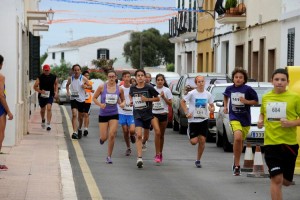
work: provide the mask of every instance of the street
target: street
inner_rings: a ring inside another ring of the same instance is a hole
[[[68,135],[67,127],[64,127],[75,183],[78,199],[96,199],[91,194],[91,187],[98,188],[103,199],[112,200],[138,200],[143,199],[148,200],[152,199],[193,200],[197,199],[204,200],[233,200],[237,199],[250,200],[261,200],[270,199],[269,188],[270,183],[269,178],[251,178],[247,177],[247,172],[243,172],[241,177],[233,177],[231,169],[233,153],[224,153],[222,149],[216,147],[215,143],[207,143],[203,156],[201,160],[202,168],[196,168],[194,164],[196,153],[196,146],[190,145],[187,136],[175,132],[170,128],[166,130],[165,139],[165,144],[163,152],[164,158],[163,163],[158,165],[153,162],[154,150],[153,131],[151,131],[149,140],[147,146],[147,151],[143,152],[144,168],[139,170],[136,165],[136,146],[131,144],[132,148],[132,152],[131,156],[125,156],[126,147],[123,137],[121,128],[119,127],[112,156],[113,164],[109,165],[105,163],[107,148],[107,142],[100,147],[99,140],[98,115],[99,108],[92,104],[90,118],[89,135],[79,140],[79,144],[96,185],[97,186],[93,186],[89,179],[85,179],[87,173],[81,165],[82,159],[78,159],[74,145],[78,141],[72,141]],[[299,200],[299,192],[300,176],[295,174],[294,179],[296,185],[283,188],[283,198],[289,200]],[[71,118],[70,108],[70,104],[64,104],[69,114]],[[241,166],[243,163],[244,153],[241,159]],[[265,165],[265,173],[267,169]]]

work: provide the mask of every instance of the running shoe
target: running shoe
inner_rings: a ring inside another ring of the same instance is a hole
[[[51,130],[51,128],[50,124],[47,124],[47,126],[46,130],[49,131]]]
[[[159,163],[161,162],[160,157],[160,155],[156,155],[154,158],[154,162]]]
[[[143,162],[142,158],[138,158],[137,161],[137,167],[139,168],[143,168]]]
[[[46,128],[46,124],[45,120],[46,119],[42,120],[41,126],[44,130]]]
[[[144,144],[142,144],[142,151],[146,151],[147,149],[147,142]]]
[[[132,142],[134,144],[136,142],[136,138],[135,135],[130,135],[131,144]]]
[[[7,171],[8,169],[6,165],[0,165],[0,171]]]
[[[113,162],[111,158],[112,157],[107,157],[106,160],[106,164],[113,164]]]
[[[130,156],[131,152],[131,150],[132,149],[128,148],[125,153],[126,156]]]
[[[78,129],[78,139],[81,139],[82,137],[82,130],[80,129]]]
[[[104,143],[104,141],[100,139],[99,140],[100,145],[103,145]]]
[[[201,164],[200,160],[196,160],[195,162],[195,166],[198,168],[201,168],[202,167]]]
[[[233,175],[236,176],[240,176],[241,174],[241,170],[240,166],[233,166]]]
[[[78,136],[76,132],[75,131],[72,135],[72,139],[78,139]]]
[[[89,130],[85,129],[83,135],[86,136],[88,135],[88,131]]]

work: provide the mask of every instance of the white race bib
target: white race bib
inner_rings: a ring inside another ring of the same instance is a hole
[[[106,98],[105,103],[108,104],[113,105],[117,104],[118,97],[117,94],[106,94]]]
[[[49,98],[50,96],[50,91],[45,91],[45,93],[40,95],[42,96],[40,97],[45,98]]]
[[[122,109],[125,111],[132,111],[133,109],[132,105],[131,107],[130,104],[125,104],[125,107]]]
[[[245,98],[245,94],[244,93],[236,92],[234,93],[232,93],[231,96],[231,101],[232,105],[237,106],[244,106],[244,102],[243,104],[240,100],[240,96],[241,97]]]
[[[286,118],[286,111],[287,103],[285,102],[268,102],[266,108],[267,116],[267,120],[270,121],[280,121],[281,118]]]
[[[78,98],[79,96],[79,95],[78,91],[72,91],[71,93],[71,97],[74,98]]]
[[[197,107],[199,108],[195,108],[193,116],[195,118],[202,118],[200,119],[208,118],[207,109],[206,107]]]
[[[157,102],[153,102],[153,110],[163,110],[164,109],[163,104],[161,101],[161,100]]]
[[[136,110],[137,109],[142,109],[147,107],[146,102],[143,102],[141,99],[141,97],[133,97],[133,104]]]

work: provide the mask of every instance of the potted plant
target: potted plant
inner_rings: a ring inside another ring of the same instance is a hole
[[[235,14],[236,12],[237,4],[237,0],[229,0],[230,2],[230,12],[231,14]]]

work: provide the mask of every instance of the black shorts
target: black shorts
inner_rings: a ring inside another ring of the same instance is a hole
[[[299,145],[288,145],[282,144],[280,145],[267,145],[264,147],[265,153],[265,160],[269,170],[270,177],[273,177],[279,174],[283,174],[283,177],[287,180],[291,182],[293,179],[294,172],[296,159],[298,154]]]
[[[47,104],[51,104],[52,105],[54,98],[50,96],[49,98],[45,98],[41,97],[38,98],[39,104],[41,108],[45,107]]]
[[[116,115],[106,116],[99,116],[99,120],[98,118],[99,123],[105,123],[110,121],[111,120],[119,120],[119,116],[117,113]]]
[[[190,139],[197,137],[201,135],[205,137],[207,137],[208,131],[208,120],[205,120],[201,122],[195,122],[189,123],[188,130],[187,132]]]
[[[83,110],[84,113],[89,113],[90,111],[91,103],[84,103]]]
[[[77,109],[78,111],[78,112],[82,113],[84,110],[84,103],[86,102],[79,102],[76,100],[72,100],[70,101],[71,105],[71,109]]]
[[[153,114],[153,116],[157,118],[159,121],[160,122],[164,122],[168,120],[168,115],[166,114]]]
[[[153,119],[143,120],[140,118],[136,118],[138,119],[134,119],[135,125],[135,127],[141,127],[145,129],[150,129],[151,121]]]

